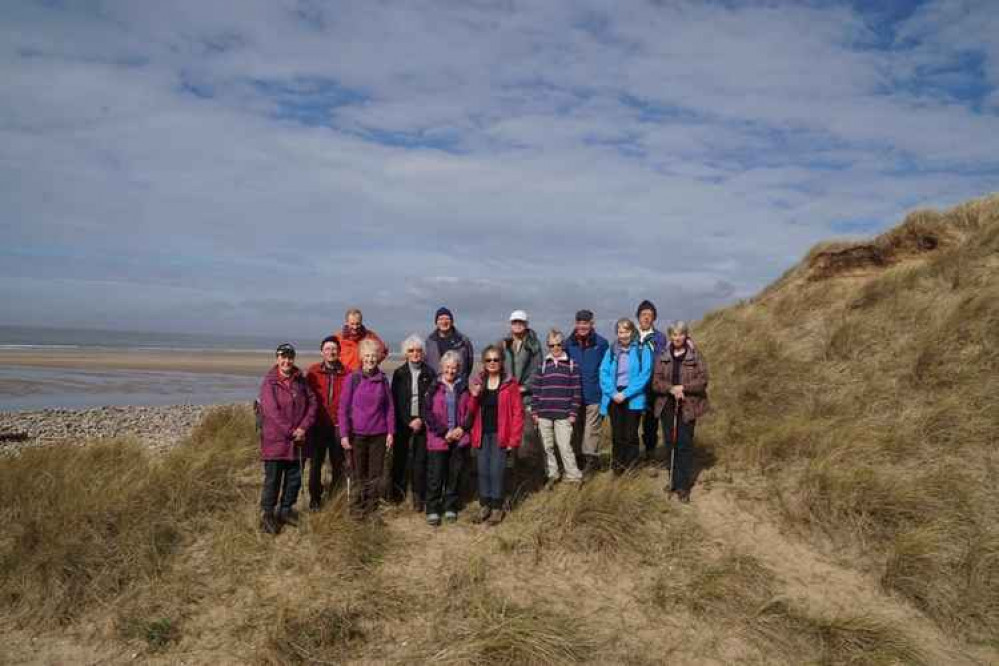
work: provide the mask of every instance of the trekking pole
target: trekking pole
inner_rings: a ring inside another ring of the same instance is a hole
[[[674,471],[676,459],[676,451],[678,444],[678,417],[680,409],[680,399],[674,398],[674,411],[671,435],[671,453],[669,479],[669,492],[673,492],[673,487]]]

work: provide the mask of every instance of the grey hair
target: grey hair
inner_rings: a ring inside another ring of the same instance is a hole
[[[456,364],[459,371],[462,369],[462,357],[456,350],[448,350],[441,358],[439,364],[442,370],[444,365],[452,363]]]
[[[377,342],[370,338],[366,338],[361,340],[358,346],[359,354],[363,355],[369,350],[373,351],[377,354],[379,351],[379,346]]]
[[[363,318],[363,313],[359,308],[355,307],[351,307],[346,310],[344,317],[345,321],[352,315],[359,315]]]
[[[547,341],[549,344],[555,341],[562,342],[564,341],[564,336],[562,332],[557,328],[552,328],[547,335]]]
[[[667,328],[667,334],[669,335],[678,334],[689,335],[689,327],[686,321],[680,320],[672,321]]]
[[[401,351],[404,355],[410,348],[418,348],[422,350],[424,349],[424,341],[418,334],[412,334],[402,341],[401,346]]]

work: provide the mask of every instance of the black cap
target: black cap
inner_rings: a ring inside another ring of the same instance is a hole
[[[293,358],[296,356],[296,351],[294,347],[289,343],[282,343],[277,346],[276,351],[276,356],[283,356]]]
[[[652,302],[648,300],[643,300],[639,305],[636,311],[636,317],[638,317],[643,310],[651,310],[653,314],[653,318],[655,319],[658,317],[656,308]]]
[[[320,344],[320,351],[324,347],[326,343],[330,342],[334,342],[338,348],[341,346],[340,341],[338,336],[334,335],[329,335],[322,340]],[[292,349],[292,353],[294,354],[294,349]]]
[[[594,316],[593,312],[587,309],[581,309],[576,312],[575,317],[575,321],[592,321]]]

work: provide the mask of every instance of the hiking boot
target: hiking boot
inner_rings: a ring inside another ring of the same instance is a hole
[[[321,502],[318,500],[311,500],[309,504],[309,511],[313,513],[319,512],[321,509]]]
[[[279,532],[280,527],[274,516],[273,511],[263,511],[261,514],[260,529],[263,533],[275,535]]]
[[[281,523],[293,526],[298,526],[299,522],[299,513],[293,508],[279,510],[278,518]]]
[[[439,514],[435,513],[427,514],[427,524],[433,527],[439,527],[441,523],[441,518]]]
[[[444,520],[449,523],[453,523],[457,522],[458,516],[456,512],[452,511],[446,511],[444,515]]]
[[[413,505],[413,510],[418,513],[424,513],[426,506],[424,501],[414,500]]]
[[[491,508],[487,506],[482,506],[477,514],[471,519],[474,524],[480,524],[486,521],[490,516],[492,512]]]
[[[676,494],[681,503],[689,504],[690,500],[690,490],[679,490]]]
[[[551,477],[547,479],[544,487],[546,491],[553,491],[558,481],[558,477]]]
[[[582,478],[566,478],[563,482],[569,486],[577,488],[581,487],[583,480]]]
[[[503,521],[505,513],[503,509],[498,509],[492,511],[487,521],[487,524],[492,525],[497,525]]]

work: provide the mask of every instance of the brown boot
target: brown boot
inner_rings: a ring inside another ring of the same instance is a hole
[[[493,509],[489,515],[487,523],[490,525],[497,525],[503,521],[505,513],[503,509]]]

